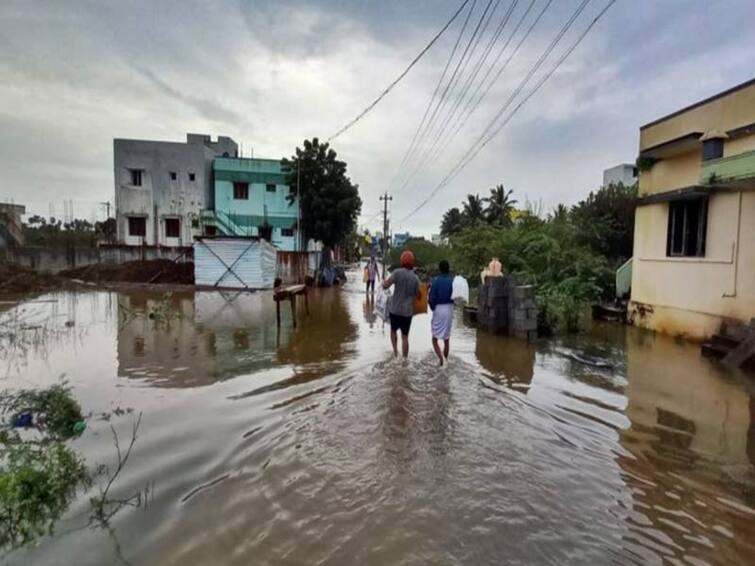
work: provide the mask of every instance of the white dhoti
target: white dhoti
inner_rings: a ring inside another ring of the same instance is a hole
[[[436,306],[432,318],[431,325],[432,337],[438,339],[446,340],[450,338],[452,326],[454,304],[441,304]]]

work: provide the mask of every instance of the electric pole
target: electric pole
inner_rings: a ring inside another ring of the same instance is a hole
[[[388,223],[388,202],[392,200],[392,196],[389,196],[387,192],[379,198],[383,202],[384,206],[383,217],[384,215],[382,246],[381,245],[382,252],[383,274],[383,278],[385,278],[386,250],[387,245]]]

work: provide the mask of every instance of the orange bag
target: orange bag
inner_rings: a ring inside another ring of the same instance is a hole
[[[428,307],[428,285],[424,282],[420,282],[419,287],[419,294],[415,299],[413,305],[413,315],[422,314],[427,313]]]
[[[363,271],[363,283],[367,283],[369,279],[369,276],[368,269],[366,266]]]

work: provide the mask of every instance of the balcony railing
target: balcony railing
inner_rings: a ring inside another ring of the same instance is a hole
[[[700,181],[702,185],[726,185],[745,188],[755,188],[755,151],[749,151],[723,158],[704,161],[702,162]]]

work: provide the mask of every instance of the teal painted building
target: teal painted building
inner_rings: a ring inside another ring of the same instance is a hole
[[[205,233],[232,236],[253,236],[266,238],[281,251],[299,251],[297,222],[299,213],[299,200],[289,201],[289,194],[296,189],[288,186],[279,160],[252,158],[234,158],[218,157],[213,162],[214,184],[214,210],[203,210],[202,217]]]

